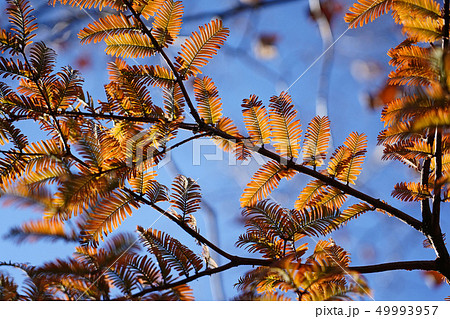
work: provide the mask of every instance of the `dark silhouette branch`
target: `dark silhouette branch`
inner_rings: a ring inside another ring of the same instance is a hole
[[[176,217],[144,197],[137,194],[128,188],[124,188],[128,193],[132,195],[135,199],[151,207],[175,223],[187,233],[194,238],[203,244],[207,245],[210,248],[222,256],[232,261],[241,262],[246,262],[250,265],[253,261],[257,265],[265,264],[266,265],[272,261],[268,260],[264,262],[260,259],[249,258],[245,258],[237,256],[232,255],[226,252],[211,242],[203,236],[193,229],[189,227],[186,223]]]
[[[432,221],[432,225],[433,231],[439,227],[440,223],[440,217],[441,195],[441,184],[439,181],[442,176],[442,158],[443,154],[442,149],[442,135],[438,128],[436,128],[435,139],[435,155],[434,153],[436,163],[435,168],[435,174],[434,193],[433,200]]]
[[[443,275],[450,279],[450,256],[446,246],[440,226],[441,192],[442,186],[440,182],[443,171],[442,158],[443,154],[442,145],[442,133],[438,127],[435,128],[434,145],[435,169],[435,178],[434,182],[432,210],[431,226],[427,234],[428,238],[436,252],[441,271]],[[444,0],[444,5],[443,16],[444,20],[442,44],[443,52],[443,60],[448,53],[449,41],[450,15],[450,0]],[[446,75],[441,76],[440,82],[443,89],[447,96],[449,93]]]
[[[288,163],[288,167],[293,169],[301,173],[308,175],[324,182],[331,186],[335,187],[347,194],[364,201],[370,204],[376,208],[384,211],[392,215],[418,230],[423,232],[423,226],[421,222],[413,217],[397,209],[378,199],[372,197],[332,178],[307,167],[290,161],[267,149],[245,143],[244,145],[251,150],[276,161],[281,164]],[[59,116],[83,116],[108,120],[126,120],[134,122],[154,123],[160,120],[155,118],[139,117],[84,112],[76,112],[67,111],[56,114]],[[205,136],[210,135],[216,135],[228,140],[239,142],[245,142],[245,138],[237,137],[233,136],[214,127],[206,124],[202,122],[202,128],[198,124],[188,123],[180,123],[179,128],[195,132],[202,131],[206,132]]]
[[[442,176],[442,135],[437,127],[436,130],[436,134],[434,139],[435,147],[435,159],[436,163],[435,168],[435,173],[434,190],[432,211],[431,226],[427,235],[441,263],[446,264],[445,276],[450,278],[450,256],[444,241],[444,238],[440,226],[440,217],[441,195],[441,185],[439,180]],[[448,19],[446,19],[446,23],[448,23]]]
[[[444,0],[444,8],[443,12],[444,16],[443,37],[442,45],[443,49],[448,49],[449,41],[450,20],[450,5],[448,0]]]
[[[426,198],[421,201],[421,205],[422,219],[424,231],[426,233],[428,233],[431,225],[431,219],[432,215],[431,210],[430,203],[428,198]],[[431,158],[426,158],[423,162],[422,168],[421,171],[421,183],[424,187],[428,186],[430,171]],[[430,138],[428,138],[428,142],[431,146],[433,144],[432,139],[430,142]]]
[[[171,70],[174,74],[176,83],[178,84],[182,92],[186,102],[194,119],[196,123],[198,123],[201,128],[204,123],[200,117],[197,111],[192,102],[184,84],[184,78],[179,73],[177,69],[172,62],[151,32],[142,20],[140,14],[136,12],[133,8],[132,4],[128,0],[124,0],[124,3],[130,11],[136,20],[140,23],[142,32],[149,37],[149,38],[159,54],[160,54]]]
[[[255,146],[245,142],[245,139],[233,136],[216,128],[206,124],[203,129],[211,132],[215,135],[219,136],[225,139],[235,141],[240,143],[244,143],[245,147],[266,157],[274,160],[282,165],[286,165],[288,169],[293,169],[299,172],[310,176],[322,181],[328,185],[336,188],[347,194],[359,199],[371,205],[376,208],[384,211],[392,215],[421,232],[423,232],[422,222],[398,209],[391,206],[385,202],[372,197],[337,180],[329,176],[324,175],[313,169],[307,167],[303,165],[297,164],[265,148]]]
[[[194,135],[173,145],[160,152],[157,153],[156,156],[161,155],[170,151],[176,148],[193,140],[211,135],[212,134],[207,132],[205,133]]]
[[[247,260],[246,258],[239,258],[231,261],[221,266],[214,268],[207,269],[184,279],[163,285],[146,289],[132,295],[131,298],[136,298],[141,297],[149,293],[170,289],[178,286],[183,285],[198,279],[205,276],[209,276],[232,268],[244,265],[259,266],[267,266],[270,261],[262,259],[258,260]],[[259,265],[258,261],[261,263]]]
[[[211,12],[204,12],[185,16],[183,21],[189,21],[203,19],[209,19],[216,16],[224,20],[231,17],[244,12],[262,8],[265,8],[277,5],[285,4],[293,2],[299,2],[304,0],[262,0],[254,4],[249,4],[241,3],[238,5],[229,9],[224,10],[219,12],[209,11]]]
[[[269,266],[272,261],[263,259],[257,260],[255,259],[251,260],[244,258],[239,258],[238,258],[216,268],[208,269],[178,281],[159,286],[146,289],[131,295],[130,298],[137,298],[153,292],[167,290],[193,281],[205,276],[209,276],[236,267],[245,265],[258,266]],[[353,266],[348,268],[347,270],[356,271],[362,274],[375,273],[398,270],[423,270],[428,271],[432,270],[437,271],[438,269],[436,261],[428,260],[423,261],[411,261],[395,262],[371,265],[363,266]]]
[[[57,116],[66,117],[85,117],[92,118],[97,120],[101,119],[109,121],[109,120],[126,121],[141,123],[146,123],[153,124],[159,122],[164,119],[157,117],[149,117],[133,116],[125,115],[109,114],[92,112],[70,111],[60,111],[54,114]],[[179,123],[178,126],[179,128],[188,130],[193,131],[198,131],[198,124],[183,123]],[[12,122],[16,121],[34,119],[27,115],[15,115],[10,117],[9,121]],[[49,113],[40,111],[32,111],[35,113],[49,115]]]
[[[430,270],[438,271],[439,269],[437,262],[434,260],[427,260],[423,261],[404,261],[385,263],[373,265],[361,266],[352,266],[348,268],[351,270],[356,271],[363,274],[374,273],[397,270],[409,270],[407,271],[416,270],[432,271]]]

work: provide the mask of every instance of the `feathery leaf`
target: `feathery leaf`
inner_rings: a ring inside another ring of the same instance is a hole
[[[167,262],[169,267],[175,269],[179,275],[189,277],[189,273],[192,271],[199,272],[203,267],[202,259],[187,247],[174,238],[160,231],[153,229],[149,229],[145,230],[139,226],[138,231],[141,237],[141,240],[152,254],[159,255]]]
[[[30,71],[26,64],[22,63],[22,61],[9,58],[0,57],[0,76],[4,78],[11,77],[13,81],[14,80],[20,78],[30,78],[31,76],[31,69]]]
[[[316,116],[312,120],[308,126],[303,147],[303,165],[312,165],[314,168],[322,165],[326,156],[326,151],[328,147],[330,136],[330,122],[327,116],[322,117]]]
[[[198,111],[200,116],[202,117],[206,124],[213,124],[217,123],[222,116],[222,103],[219,94],[218,90],[214,83],[210,78],[206,77],[197,77],[194,81],[194,86],[195,98],[198,104]]]
[[[172,185],[171,199],[171,203],[173,207],[180,209],[183,213],[183,221],[185,215],[194,214],[200,207],[201,198],[200,187],[193,179],[180,175],[176,176]]]
[[[94,22],[81,30],[78,34],[78,36],[82,43],[84,44],[92,42],[96,43],[101,41],[108,37],[115,35],[116,36],[126,34],[139,34],[140,30],[137,21],[132,17],[130,18],[120,12],[119,14],[115,14],[109,15]]]
[[[23,224],[19,227],[15,227],[11,229],[5,237],[6,238],[14,239],[17,243],[26,242],[24,241],[33,242],[39,240],[49,240],[54,241],[61,240],[67,242],[77,242],[77,234],[73,231],[69,232],[64,229],[64,224],[58,221],[54,220],[39,220],[35,221],[30,221]]]
[[[139,204],[135,201],[134,197],[129,194],[122,191],[115,191],[105,198],[97,205],[93,207],[83,228],[84,236],[95,245],[100,240],[101,240],[119,226],[127,215],[132,216],[132,208],[139,209]]]
[[[31,5],[29,1],[23,0],[7,0],[8,6],[6,9],[8,15],[8,19],[11,25],[11,31],[16,35],[16,39],[19,41],[21,50],[24,51],[26,46],[32,43],[31,39],[32,40],[36,35],[31,32],[35,31],[38,27],[36,21],[35,23],[36,18],[32,14],[34,10]]]
[[[157,12],[153,23],[152,34],[155,38],[161,47],[166,47],[174,42],[178,35],[181,29],[182,20],[183,12],[183,6],[181,1],[166,0]]]
[[[318,200],[322,198],[324,189],[326,188],[326,183],[319,180],[313,180],[308,183],[304,188],[298,197],[298,198],[294,205],[295,209],[300,210],[310,207],[316,206]]]
[[[127,66],[127,69],[122,71],[126,77],[145,85],[151,84],[149,85],[165,88],[171,88],[174,84],[175,79],[173,73],[169,70],[161,66],[157,65],[135,65],[133,66]]]
[[[258,201],[262,200],[267,197],[270,192],[274,189],[278,187],[280,180],[285,177],[290,178],[294,175],[296,171],[290,170],[274,161],[270,161],[262,166],[253,176],[251,182],[247,186],[244,191],[241,197],[240,204],[241,202],[241,207],[252,206]]]
[[[249,99],[244,99],[242,105],[242,111],[244,118],[244,122],[248,132],[252,140],[253,141],[259,144],[270,144],[270,128],[269,117],[266,109],[265,108],[255,95],[251,95]]]
[[[401,17],[398,16],[406,15],[413,16],[416,18],[421,19],[429,17],[437,20],[441,19],[441,9],[439,4],[434,0],[393,0],[392,7],[395,12],[394,18],[400,18],[400,21],[396,21],[401,23]]]
[[[412,182],[406,183],[402,182],[398,183],[394,186],[394,189],[391,194],[395,198],[397,198],[403,201],[411,202],[412,201],[420,201],[431,197],[429,190],[423,185],[419,183]]]
[[[43,77],[47,77],[53,70],[55,66],[56,62],[56,54],[54,50],[48,47],[42,42],[38,42],[31,47],[30,52],[30,60],[31,64],[35,70],[34,75],[38,80]]]
[[[300,120],[295,120],[297,112],[294,108],[290,95],[286,92],[282,92],[279,96],[275,96],[271,97],[269,106],[270,110],[269,114],[271,127],[271,136],[273,144],[280,156],[292,158],[297,158],[299,154],[301,130]]]
[[[125,58],[142,58],[151,56],[156,53],[156,49],[153,45],[150,38],[147,35],[138,33],[125,33],[123,34],[111,35],[105,39],[106,46],[105,52],[110,55],[119,57],[121,56]]]
[[[354,6],[349,9],[350,12],[345,15],[345,22],[349,23],[349,28],[355,28],[359,26],[363,27],[362,26],[375,19],[389,11],[392,7],[393,0],[358,0],[358,2],[354,4]]]
[[[216,19],[201,27],[198,32],[196,30],[181,46],[181,53],[176,59],[177,61],[176,66],[181,76],[185,78],[189,77],[191,75],[195,75],[201,72],[199,68],[207,64],[209,59],[216,55],[218,50],[224,43],[229,33],[228,29],[224,27],[221,20]]]
[[[362,163],[364,159],[364,154],[366,153],[367,139],[365,135],[354,132],[352,132],[345,142],[343,146],[338,147],[331,158],[328,168],[328,173],[333,176],[336,176],[338,179],[347,183],[355,184],[356,179],[360,172]]]

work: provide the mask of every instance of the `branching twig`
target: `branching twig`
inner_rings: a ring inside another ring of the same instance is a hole
[[[242,3],[232,8],[219,12],[206,12],[189,15],[184,18],[184,21],[188,21],[202,19],[207,19],[216,16],[220,17],[223,20],[241,13],[251,10],[277,5],[284,4],[292,2],[299,2],[304,0],[262,0],[255,4],[246,4]]]
[[[254,266],[259,264],[255,261],[237,260],[233,260],[223,265],[215,268],[205,270],[184,279],[163,285],[146,289],[132,295],[131,298],[141,297],[149,293],[157,291],[161,291],[173,288],[193,281],[205,276],[209,276],[214,274],[219,273],[232,268],[244,265],[250,265]],[[267,260],[261,259],[261,266],[267,266]]]
[[[64,146],[64,149],[67,154],[70,154],[70,147],[66,138],[62,131],[61,127],[57,118],[55,115],[55,110],[52,109],[50,101],[47,94],[44,94],[44,89],[41,87],[39,79],[36,74],[35,75],[34,69],[28,60],[28,59],[25,52],[25,48],[23,48],[21,52],[27,67],[30,71],[32,75],[32,79],[31,79],[36,86],[41,95],[44,100],[50,115],[54,121],[56,126],[56,129],[59,135]]]
[[[123,115],[100,113],[91,112],[69,111],[66,110],[55,113],[55,116],[70,117],[75,117],[73,118],[82,117],[86,117],[90,118],[108,120],[127,121],[141,123],[147,123],[152,124],[160,122],[162,119],[158,117],[147,117],[135,116]],[[183,123],[179,123],[178,128],[194,131],[198,130],[198,124]],[[27,115],[15,115],[11,117],[10,121],[27,120],[31,118]],[[49,113],[40,111],[32,111],[35,113],[50,115]]]
[[[173,145],[167,148],[162,151],[157,153],[155,156],[161,155],[170,151],[184,144],[196,139],[203,137],[209,136],[212,134],[208,132],[205,133],[194,135],[188,138]]]
[[[440,128],[436,127],[435,130],[434,142],[435,172],[435,178],[434,182],[431,226],[428,237],[437,254],[441,273],[448,278],[450,278],[450,256],[444,241],[444,237],[440,227],[441,192],[442,185],[440,184],[440,180],[443,171],[442,162],[443,151],[442,150],[442,135]],[[442,44],[444,55],[448,53],[449,41],[450,15],[450,0],[444,0],[444,5],[443,16],[444,20]],[[447,96],[450,93],[448,89],[447,79],[442,75],[440,81],[443,89]]]
[[[204,124],[203,120],[201,119],[192,102],[184,84],[184,79],[179,73],[177,69],[172,62],[151,32],[142,20],[140,14],[134,10],[132,4],[128,0],[124,0],[124,3],[128,8],[134,17],[140,24],[142,29],[141,30],[144,34],[148,36],[152,43],[152,44],[167,64],[175,76],[176,82],[179,86],[192,115],[196,123],[198,123],[201,128]]]
[[[422,219],[424,231],[426,233],[428,233],[431,226],[431,216],[432,218],[430,203],[428,198],[426,198],[421,201],[421,205]],[[427,158],[423,161],[423,165],[421,171],[421,183],[424,187],[428,188],[428,186],[430,171],[431,158]],[[432,141],[430,144],[432,145]]]
[[[350,270],[356,271],[363,274],[371,273],[375,273],[388,271],[399,270],[409,270],[407,271],[416,270],[424,270],[428,271],[432,270],[436,271],[440,269],[439,268],[435,260],[428,260],[424,261],[405,261],[385,263],[373,265],[361,266],[357,266],[349,267]]]
[[[234,260],[219,267],[202,271],[194,275],[184,279],[163,285],[146,289],[132,295],[131,298],[137,298],[153,292],[167,290],[193,281],[205,276],[207,276],[227,270],[231,268],[243,265],[264,266],[269,266],[266,262],[268,260],[260,259],[261,264],[255,263],[248,263],[248,260]],[[364,266],[357,266],[349,267],[348,270],[356,271],[363,274],[397,270],[438,270],[438,268],[435,261],[425,260],[427,261],[410,261],[386,263]]]
[[[337,188],[343,192],[370,204],[376,208],[384,211],[396,217],[421,232],[423,232],[422,222],[398,209],[393,207],[381,200],[374,198],[335,179],[305,166],[295,163],[291,160],[286,159],[275,153],[265,148],[245,144],[247,148],[290,168],[302,173],[310,176],[322,181],[328,185]],[[231,140],[244,143],[244,139],[233,136],[214,127],[207,125],[203,129],[213,132],[216,135],[228,140]]]
[[[301,173],[311,176],[339,189],[345,193],[368,203],[394,216],[418,230],[423,232],[422,222],[378,199],[372,197],[336,180],[332,178],[300,164],[296,164],[267,149],[244,144],[251,150],[276,161],[281,164],[285,163],[289,163],[289,167]],[[67,111],[56,114],[62,116],[83,116],[95,118],[100,118],[108,120],[126,120],[134,122],[152,123],[156,122],[156,119],[143,117],[133,117],[109,114],[104,114],[84,112],[74,112]],[[183,129],[195,132],[204,131],[208,135],[216,135],[229,140],[240,142],[245,141],[240,137],[236,137],[204,123],[201,129],[198,124],[186,123],[180,123],[179,127]]]
[[[237,260],[249,262],[249,263],[253,261],[257,264],[261,263],[260,259],[246,258],[241,257],[232,255],[226,252],[211,242],[203,236],[198,233],[198,232],[191,228],[184,222],[152,202],[141,196],[137,194],[128,188],[124,188],[128,193],[132,195],[135,199],[151,207],[175,223],[191,236],[200,242],[204,244],[224,257],[232,261],[237,261]],[[266,264],[267,264],[271,261],[267,261]]]

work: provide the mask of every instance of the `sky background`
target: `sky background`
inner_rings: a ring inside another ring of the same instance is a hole
[[[289,91],[297,108],[304,132],[314,115],[322,60],[318,60],[299,80],[298,78],[324,51],[317,25],[308,15],[308,1],[301,0],[242,13],[225,19],[224,24],[230,28],[230,36],[223,49],[203,70],[203,74],[213,78],[221,94],[224,115],[232,118],[241,130],[245,133],[240,106],[243,99],[256,93],[267,106],[270,97],[289,87],[297,80]],[[381,110],[370,109],[367,104],[367,94],[381,88],[391,68],[386,52],[403,40],[400,28],[394,25],[390,16],[385,16],[363,28],[348,30],[342,18],[352,2],[341,0],[342,11],[336,13],[332,25],[334,39],[340,38],[334,46],[333,64],[329,78],[328,113],[331,121],[334,147],[339,146],[352,131],[363,132],[368,135],[368,151],[362,173],[358,179],[357,188],[376,198],[380,198],[419,219],[420,214],[419,205],[401,203],[391,198],[390,193],[397,182],[415,180],[418,176],[399,163],[380,161],[382,149],[376,146],[376,137],[383,126],[379,119]],[[196,180],[201,187],[205,204],[204,209],[195,214],[201,234],[218,241],[221,248],[233,254],[251,256],[242,249],[237,249],[234,244],[244,229],[240,217],[239,197],[259,165],[253,160],[249,165],[230,165],[228,155],[224,153],[223,160],[208,161],[202,156],[200,165],[193,165],[192,144],[186,144],[171,153],[171,162],[158,171],[158,181],[169,186],[175,174],[183,174]],[[365,214],[330,236],[351,254],[353,265],[363,265],[403,260],[435,259],[434,251],[422,248],[423,236],[406,225],[381,213],[375,212]],[[85,12],[65,7],[45,8],[41,1],[30,1],[38,9],[39,37],[59,53],[58,66],[70,65],[81,70],[85,81],[84,87],[95,99],[105,100],[103,85],[109,82],[105,64],[113,59],[105,54],[103,44],[81,45],[76,36],[77,30],[91,21]],[[449,286],[434,287],[421,272],[396,271],[385,273],[366,275],[376,300],[441,300],[450,295]],[[0,260],[36,264],[71,255],[74,246],[58,243],[42,242],[18,245],[11,241],[0,238]],[[178,228],[149,208],[142,208],[123,222],[118,231],[134,231],[137,225],[152,227],[169,232],[185,244],[200,252],[200,248]],[[186,21],[183,26],[182,36],[187,36],[200,25],[207,23],[213,16],[194,17],[199,13],[219,12],[238,5],[240,1],[217,1],[198,0],[184,1]],[[0,236],[4,236],[10,228],[30,219],[39,219],[41,213],[15,206],[1,206]],[[311,179],[298,174],[289,182],[283,181],[272,196],[282,206],[291,208],[302,188]],[[274,35],[276,39],[276,55],[269,59],[261,59],[253,50],[261,35]],[[240,267],[221,274],[225,300],[237,295],[233,285],[248,268]],[[191,283],[197,300],[213,300],[218,295],[209,288],[210,278],[203,278]],[[46,138],[32,125],[26,124],[22,128],[32,139]],[[444,205],[443,232],[449,229],[448,207]],[[138,63],[163,63],[157,58],[137,60]],[[216,152],[212,146],[202,146],[202,155]],[[75,14],[76,18],[70,28],[64,25],[64,21]],[[219,232],[210,227],[212,214],[217,220]],[[167,52],[174,57],[179,49],[178,43]],[[154,100],[158,101],[159,92],[154,91]],[[4,13],[5,3],[1,0],[0,8]],[[0,26],[5,27],[6,19],[1,19]],[[185,122],[194,122],[187,114]],[[19,273],[8,268],[9,273]],[[189,135],[180,132],[180,137]],[[349,205],[356,201],[348,200]]]

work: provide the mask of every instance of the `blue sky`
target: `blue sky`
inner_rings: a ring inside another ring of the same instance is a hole
[[[231,117],[244,133],[240,104],[243,99],[255,93],[267,104],[270,97],[289,87],[324,51],[316,24],[307,17],[308,1],[296,1],[291,3],[240,15],[225,20],[224,24],[230,28],[229,40],[216,58],[203,69],[203,74],[213,78],[221,94],[224,115]],[[334,60],[330,78],[328,113],[331,121],[334,145],[339,146],[352,130],[367,133],[369,150],[357,187],[374,197],[383,199],[418,218],[420,214],[418,205],[407,205],[392,199],[390,193],[396,182],[411,180],[418,177],[398,163],[380,162],[381,150],[376,147],[376,138],[383,125],[379,120],[380,110],[370,110],[364,102],[365,93],[380,88],[389,71],[387,50],[403,40],[400,29],[394,25],[389,16],[383,17],[367,27],[349,30],[343,20],[343,15],[352,2],[343,1],[344,10],[336,15],[333,25],[335,39],[346,32],[334,46]],[[168,186],[176,171],[197,180],[202,189],[203,196],[216,215],[220,228],[218,234],[211,234],[206,213],[198,212],[196,216],[201,232],[208,237],[218,236],[222,248],[235,254],[249,255],[233,245],[244,229],[240,221],[239,196],[258,166],[253,162],[246,166],[228,164],[228,155],[221,161],[208,161],[203,158],[200,166],[192,164],[192,145],[188,144],[175,150],[172,155],[173,164],[160,168],[158,180]],[[370,213],[350,222],[348,226],[331,235],[337,243],[349,251],[354,265],[361,265],[400,260],[435,259],[433,250],[422,248],[423,237],[402,223],[381,213]],[[367,275],[375,300],[441,300],[450,294],[449,286],[442,286],[436,289],[429,287],[420,272],[397,271],[388,273]],[[85,79],[85,87],[95,99],[104,100],[103,85],[107,83],[106,63],[112,59],[103,52],[104,47],[100,44],[81,46],[76,38],[76,33],[71,33],[68,47],[53,46],[59,54],[59,66],[70,64],[74,66],[81,57],[89,56],[90,67],[81,70]],[[37,264],[71,254],[72,246],[44,242],[17,245],[10,241],[0,240],[0,260]],[[298,109],[303,129],[315,114],[315,107],[321,63],[320,59],[289,91]],[[150,208],[143,208],[125,221],[119,230],[134,231],[137,224],[147,228],[156,221],[153,227],[169,231],[174,236],[198,249],[189,238]],[[0,237],[12,227],[31,218],[40,218],[39,213],[23,208],[10,206],[1,208]],[[299,175],[289,182],[283,182],[273,196],[282,206],[290,207],[309,178]],[[253,47],[257,36],[264,33],[277,35],[278,56],[269,60],[259,60],[254,56]],[[184,1],[187,15],[197,12],[217,12],[236,5],[239,1],[197,1]],[[231,269],[222,275],[226,299],[232,298],[236,292],[233,285],[246,268]],[[192,284],[197,300],[213,300],[208,284],[209,278],[204,278]],[[206,19],[186,22],[181,35],[187,36],[199,25],[210,21]],[[363,74],[360,66],[371,66],[378,72]],[[35,127],[24,127],[24,132],[36,137]],[[156,58],[142,60],[143,63],[163,63]],[[449,228],[448,218],[443,217],[443,231]],[[203,147],[204,155],[213,152],[212,147]],[[176,47],[167,52],[173,57],[180,48]],[[43,33],[40,37],[47,38],[49,33]],[[59,7],[53,12],[61,12]]]

